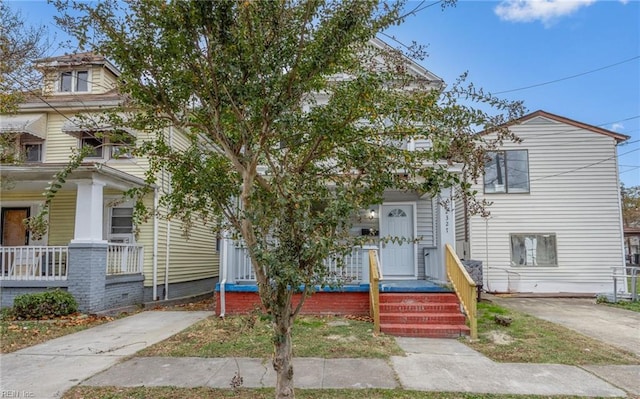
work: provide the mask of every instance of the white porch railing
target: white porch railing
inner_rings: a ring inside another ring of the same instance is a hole
[[[136,274],[142,273],[143,269],[144,253],[144,249],[142,246],[127,244],[118,244],[108,243],[107,260],[107,265],[106,274],[109,275]]]
[[[363,267],[368,267],[368,252],[369,248],[354,247],[351,252],[341,259],[331,258],[324,260],[324,264],[328,270],[328,275],[331,280],[336,280],[345,283],[361,283],[365,277],[363,273]],[[256,278],[247,249],[243,245],[229,245],[230,251],[228,258],[228,267],[230,272],[229,281],[234,281],[238,283],[249,282],[255,282]]]
[[[65,246],[13,246],[11,247],[0,247],[0,279],[5,280],[66,280],[67,276],[67,270],[68,248]]]

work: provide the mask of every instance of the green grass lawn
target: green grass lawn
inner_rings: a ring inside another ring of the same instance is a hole
[[[139,356],[217,357],[246,357],[269,358],[273,352],[271,323],[268,317],[257,313],[245,316],[230,316],[225,318],[211,317],[164,341],[150,347],[138,353]],[[395,342],[394,338],[383,334],[374,337],[372,323],[366,320],[328,316],[301,316],[296,320],[293,330],[293,346],[294,356],[301,357],[341,358],[349,357],[384,358],[394,355],[403,355],[402,351]]]
[[[88,398],[97,399],[197,399],[225,398],[248,399],[270,399],[274,397],[274,389],[238,389],[240,390],[203,388],[147,387],[126,388],[112,387],[76,387],[65,393],[63,399],[84,399]],[[326,389],[322,390],[316,389],[299,389],[295,391],[297,399],[434,399],[575,399],[579,397],[572,396],[506,395],[462,393],[447,393],[412,391],[397,389]]]
[[[503,362],[554,363],[572,365],[607,364],[640,364],[640,358],[633,354],[600,342],[558,325],[521,313],[506,309],[490,302],[479,302],[478,307],[478,321],[479,341],[466,343],[495,361]],[[513,321],[511,325],[507,327],[496,324],[494,320],[495,315],[509,316]]]

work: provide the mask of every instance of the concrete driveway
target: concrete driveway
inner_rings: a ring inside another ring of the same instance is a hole
[[[585,335],[636,354],[640,357],[640,313],[596,304],[595,299],[573,298],[531,298],[488,296],[490,300],[500,305],[561,325]]]

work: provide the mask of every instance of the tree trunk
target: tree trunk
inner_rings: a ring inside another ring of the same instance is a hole
[[[273,362],[274,369],[277,375],[275,394],[276,399],[288,399],[295,398],[294,389],[292,355],[291,328],[291,322],[284,322],[280,321],[276,327],[278,330],[277,339],[274,345],[275,348]],[[287,331],[282,331],[283,327]],[[283,325],[288,323],[288,326]]]

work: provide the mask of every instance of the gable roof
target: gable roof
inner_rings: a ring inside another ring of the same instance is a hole
[[[618,144],[619,143],[627,140],[631,137],[595,126],[580,122],[564,117],[541,110],[539,110],[521,117],[509,123],[511,125],[523,123],[537,117],[543,117],[558,122],[566,124],[600,134],[614,138]]]
[[[444,86],[444,80],[432,72],[428,70],[422,66],[412,59],[405,55],[402,56],[404,60],[407,68],[412,75],[417,76],[430,82],[436,85],[440,88]],[[384,41],[377,37],[370,39],[369,43],[374,46],[380,49],[385,49],[398,52],[399,51]]]

